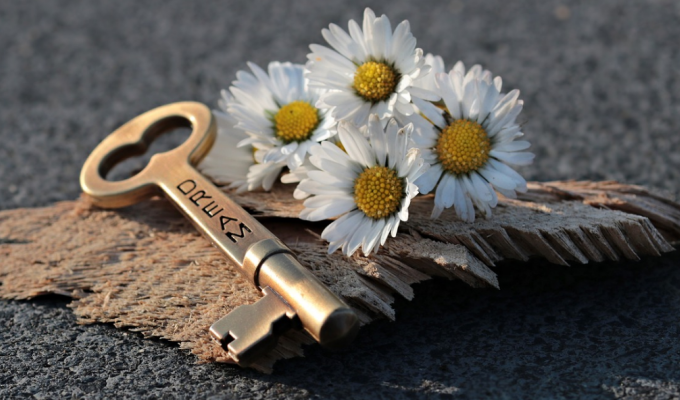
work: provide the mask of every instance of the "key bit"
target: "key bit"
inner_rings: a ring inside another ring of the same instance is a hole
[[[224,350],[228,352],[233,359],[241,365],[247,366],[264,354],[272,350],[275,346],[279,336],[289,329],[300,327],[300,322],[294,310],[271,288],[267,287],[263,289],[264,297],[252,304],[239,306],[230,313],[213,324],[210,329],[211,335],[221,343]]]
[[[212,244],[227,256],[247,279],[266,295],[253,305],[239,307],[211,327],[210,332],[239,364],[248,365],[272,348],[281,334],[291,328],[301,327],[324,347],[339,348],[352,341],[358,330],[358,318],[351,308],[329,290],[306,268],[300,264],[289,249],[262,225],[194,168],[209,151],[215,140],[216,124],[210,110],[203,104],[192,102],[182,102],[159,107],[132,119],[108,136],[89,156],[81,172],[81,187],[98,207],[115,208],[128,206],[161,192],[179,209]],[[104,178],[115,164],[129,157],[143,154],[153,140],[162,134],[178,127],[192,127],[192,133],[185,143],[173,150],[153,155],[148,165],[133,177],[117,182],[108,181]]]

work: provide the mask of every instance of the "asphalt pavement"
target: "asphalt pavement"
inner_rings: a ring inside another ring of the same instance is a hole
[[[677,197],[680,191],[680,3],[674,0],[524,1],[370,1],[366,2],[270,1],[27,1],[0,1],[0,209],[41,206],[79,197],[78,173],[86,157],[101,139],[127,120],[158,105],[189,99],[215,105],[220,92],[250,60],[262,65],[274,60],[304,62],[309,43],[324,43],[319,31],[332,22],[345,27],[349,18],[360,19],[366,4],[395,23],[408,18],[420,48],[443,56],[449,66],[459,59],[470,65],[479,63],[504,78],[504,88],[519,88],[526,105],[520,119],[537,161],[520,171],[530,180],[577,179],[612,179],[645,185]],[[272,376],[225,365],[195,365],[196,359],[168,341],[142,339],[140,335],[105,325],[77,326],[65,298],[51,296],[31,301],[0,301],[0,398],[388,398],[510,398],[680,398],[680,256],[675,253],[638,262],[592,264],[567,268],[537,260],[530,263],[505,263],[497,268],[502,290],[474,290],[458,282],[436,280],[417,285],[415,301],[397,301],[397,322],[380,321],[364,328],[355,344],[344,352],[330,352],[313,345],[307,348],[307,357],[278,362]]]

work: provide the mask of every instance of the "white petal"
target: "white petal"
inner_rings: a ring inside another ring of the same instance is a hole
[[[398,24],[393,34],[391,46],[389,53],[388,60],[396,60],[401,52],[406,51],[405,43],[412,36],[410,32],[410,27],[408,21],[405,20]]]
[[[336,186],[327,185],[310,179],[304,179],[298,184],[298,188],[303,191],[312,195],[324,195],[324,194],[341,196],[342,195],[349,195],[349,191],[344,188],[340,188]]]
[[[438,101],[442,98],[435,92],[419,87],[413,86],[408,89],[410,93],[414,98],[418,98],[424,100],[434,102]]]
[[[340,71],[330,71],[320,72],[313,64],[310,68],[310,72],[308,76],[309,81],[308,86],[311,88],[320,88],[319,90],[333,89],[342,91],[346,91],[352,84],[352,79],[349,74],[341,74]]]
[[[372,252],[375,247],[376,251],[378,250],[376,245],[380,242],[381,234],[385,226],[385,219],[380,219],[374,221],[371,231],[367,234],[363,244],[362,249],[364,255],[368,256]]]
[[[350,20],[348,24],[349,33],[355,44],[357,45],[353,55],[355,57],[351,61],[362,63],[366,61],[368,57],[369,53],[369,49],[367,49],[363,33],[360,27],[354,20]]]
[[[507,125],[500,129],[496,135],[492,138],[493,142],[499,145],[503,143],[511,142],[517,138],[524,136],[523,132],[521,132],[521,127],[516,124],[510,124],[512,125]]]
[[[372,167],[375,163],[375,158],[369,144],[362,134],[357,129],[352,123],[340,122],[338,126],[338,133],[340,140],[348,154],[352,159],[367,167]]]
[[[321,156],[325,157],[339,164],[349,168],[357,172],[361,172],[361,168],[357,168],[357,163],[351,160],[348,155],[335,144],[328,141],[320,142],[320,146],[315,146],[310,149],[310,154],[317,154]]]
[[[371,220],[367,217],[363,217],[359,222],[358,226],[355,227],[353,232],[350,237],[349,237],[345,246],[343,246],[343,251],[348,257],[355,253],[364,241],[369,230],[371,226]]]
[[[357,126],[361,126],[365,125],[369,115],[371,111],[371,104],[369,103],[364,103],[354,114],[352,119]]]
[[[355,230],[357,225],[365,216],[361,211],[355,210],[339,218],[324,229],[321,236],[324,239],[330,242],[340,241],[349,236]]]
[[[352,181],[356,178],[357,174],[353,169],[347,168],[341,164],[335,162],[330,159],[326,158],[320,158],[314,163],[317,167],[335,177],[339,179],[348,181]]]
[[[455,199],[459,192],[457,184],[457,178],[449,174],[444,174],[437,189],[435,196],[439,196],[439,204],[446,208],[450,208],[454,203]],[[437,202],[436,197],[434,202]]]
[[[329,29],[322,29],[322,35],[327,42],[337,51],[345,57],[351,60],[352,56],[353,56],[352,47],[354,43],[350,36],[341,28],[334,24],[330,24]]]
[[[487,165],[477,171],[481,175],[490,183],[497,188],[508,190],[512,190],[515,188],[516,184],[513,179],[510,178],[489,165]]]
[[[393,216],[393,220],[391,232],[390,232],[392,237],[396,237],[400,223],[401,222],[399,218],[395,216],[394,218]]]
[[[479,120],[482,121],[487,118],[497,101],[499,96],[499,92],[493,85],[489,85],[484,96],[483,102],[480,111]]]
[[[456,213],[461,219],[465,221],[470,222],[474,221],[475,214],[473,205],[470,199],[466,194],[466,190],[463,186],[462,182],[456,179],[455,184],[455,191],[454,206]]]
[[[344,120],[349,119],[359,112],[366,103],[360,100],[358,101],[354,101],[341,104],[332,108],[332,115],[335,119],[340,120]],[[327,107],[324,102],[326,97],[322,97],[317,104],[320,107]]]
[[[356,67],[348,58],[346,54],[341,54],[324,46],[312,44],[310,47],[312,53],[307,57],[311,60],[317,62],[326,61],[333,64],[334,68],[337,68],[345,73],[353,73]],[[324,29],[330,36],[330,32]]]
[[[323,101],[326,105],[331,106],[335,106],[352,105],[357,108],[364,104],[362,100],[354,94],[347,92],[332,92],[323,96]]]
[[[424,194],[428,194],[432,191],[439,181],[442,175],[442,169],[441,164],[434,164],[422,175],[414,182],[418,187],[419,191]]]
[[[384,245],[389,234],[397,220],[397,216],[390,216],[392,217],[388,218],[386,222],[382,232],[381,231],[380,244]]]
[[[474,172],[470,174],[470,179],[475,191],[480,199],[481,199],[492,204],[492,207],[495,207],[497,203],[497,197],[493,189],[488,182],[483,179],[478,173]]]
[[[447,125],[445,120],[442,115],[441,110],[436,107],[432,103],[418,99],[419,98],[414,98],[413,101],[414,103],[423,114],[428,119],[438,127],[443,128]]]
[[[516,152],[510,153],[493,150],[490,153],[491,156],[497,159],[513,165],[528,165],[532,163],[534,159],[535,155],[529,152]]]
[[[452,88],[451,77],[447,74],[441,73],[436,75],[435,79],[437,84],[440,89],[440,93],[445,104],[449,112],[454,119],[461,119],[463,116],[461,112],[460,103],[459,97],[453,87]]]
[[[353,182],[351,181],[340,179],[324,171],[309,171],[308,174],[309,178],[321,183],[324,183],[328,185],[343,188],[353,187]]]
[[[376,114],[379,118],[380,119],[388,118],[388,117],[391,113],[390,106],[389,108],[389,103],[386,101],[381,101],[372,105],[371,110],[369,117],[370,119],[370,115]]]
[[[352,197],[340,197],[333,195],[316,195],[305,200],[304,205],[311,210],[305,213],[305,219],[311,221],[318,221],[326,219],[333,218],[346,213],[356,208],[356,205]]]
[[[494,151],[511,152],[519,151],[527,149],[531,146],[529,141],[514,141],[500,144],[499,145],[495,145],[493,149]]]
[[[299,143],[298,147],[293,154],[290,155],[287,160],[287,165],[290,171],[293,171],[297,169],[302,165],[306,158],[308,151],[311,146],[316,143],[309,141],[305,142]]]
[[[409,76],[402,76],[400,80],[395,89],[396,92],[401,92],[413,84],[413,79]]]
[[[408,116],[412,115],[415,111],[413,105],[409,103],[405,104],[401,103],[402,102],[398,102],[395,104],[395,108],[402,114],[406,116]]]
[[[514,181],[516,186],[515,189],[517,191],[522,191],[522,192],[526,190],[526,182],[524,178],[514,170],[510,167],[492,158],[488,160],[488,165],[501,173],[505,175],[510,179]]]
[[[371,140],[370,142],[375,152],[377,165],[384,166],[387,158],[387,141],[385,132],[383,130],[380,120],[376,114],[369,115],[368,131],[369,130]],[[392,128],[398,124],[393,119],[388,122],[388,126],[392,126]]]

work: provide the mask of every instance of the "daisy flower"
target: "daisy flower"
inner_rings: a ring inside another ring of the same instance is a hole
[[[263,152],[257,151],[251,146],[236,147],[237,143],[247,138],[246,133],[240,129],[236,128],[237,121],[229,114],[219,111],[213,111],[217,124],[217,138],[210,151],[198,166],[199,170],[220,185],[226,185],[230,188],[236,188],[238,192],[257,189],[261,187],[269,191],[284,167],[286,163],[262,162]],[[222,95],[228,100],[230,95],[226,92]]]
[[[418,97],[429,100],[439,100],[427,91],[413,86],[413,81],[428,73],[429,69],[424,63],[421,49],[416,49],[416,40],[411,33],[408,21],[402,21],[393,32],[389,20],[385,15],[377,18],[371,9],[366,8],[363,23],[363,29],[353,20],[348,21],[349,34],[335,24],[330,24],[329,29],[322,29],[322,35],[333,49],[324,46],[312,44],[308,63],[310,86],[328,90],[321,96],[317,105],[321,108],[328,109],[336,120],[348,120],[359,126],[365,125],[370,114],[376,114],[384,121],[398,112],[406,116],[413,114],[415,110],[411,101],[412,97]]]
[[[502,81],[500,77],[492,78],[491,73],[476,65],[466,73],[464,65],[459,61],[449,73],[439,73],[435,75],[435,84],[443,102],[439,107],[429,102],[415,101],[421,113],[435,127],[421,130],[416,144],[423,150],[423,158],[432,166],[416,183],[422,193],[429,193],[436,188],[432,218],[438,217],[444,209],[454,206],[458,217],[472,223],[475,217],[475,206],[489,217],[498,200],[495,190],[507,197],[514,198],[517,192],[526,192],[526,180],[506,164],[519,166],[531,164],[535,155],[521,151],[531,147],[528,141],[514,141],[523,135],[516,119],[523,106],[523,101],[518,99],[519,91],[514,90],[505,95],[501,94]]]
[[[303,75],[304,67],[298,64],[271,62],[266,72],[253,63],[247,63],[253,73],[242,71],[237,72],[237,78],[230,90],[233,96],[226,99],[223,106],[238,122],[236,126],[246,132],[250,136],[240,142],[239,146],[250,145],[259,150],[264,150],[263,163],[273,163],[285,162],[290,170],[298,168],[303,162],[310,147],[314,144],[332,137],[335,133],[335,120],[324,110],[317,109],[315,105],[321,92],[319,89],[310,89]]]
[[[410,124],[400,130],[395,120],[390,121],[384,131],[376,114],[370,116],[368,124],[368,138],[350,122],[340,122],[338,128],[339,139],[346,152],[328,140],[310,149],[310,162],[316,168],[307,172],[308,177],[299,184],[300,191],[311,196],[304,201],[305,208],[299,216],[303,219],[314,221],[339,217],[323,230],[321,237],[329,242],[329,254],[341,247],[345,255],[351,255],[361,247],[365,256],[384,244],[389,234],[396,235],[400,222],[408,220],[408,209],[411,199],[418,194],[418,187],[413,183],[427,168],[418,149],[412,146],[410,138],[414,126]]]

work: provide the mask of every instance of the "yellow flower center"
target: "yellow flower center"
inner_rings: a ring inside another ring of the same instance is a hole
[[[319,122],[319,118],[317,109],[305,101],[298,100],[281,107],[274,117],[276,137],[287,144],[293,142],[301,142],[309,139],[312,135]]]
[[[375,102],[386,100],[394,91],[397,85],[399,76],[395,70],[387,64],[380,62],[369,61],[358,67],[355,73],[353,87],[359,95],[368,101]]]
[[[398,177],[395,170],[386,167],[378,166],[367,168],[357,177],[354,183],[354,199],[357,206],[364,214],[373,219],[379,219],[387,217],[398,211],[403,197],[404,186],[403,185],[403,179]]]
[[[491,143],[486,131],[478,122],[460,119],[455,121],[442,130],[437,142],[435,149],[442,166],[447,172],[459,175],[475,171],[480,168],[488,161],[491,148]]]

